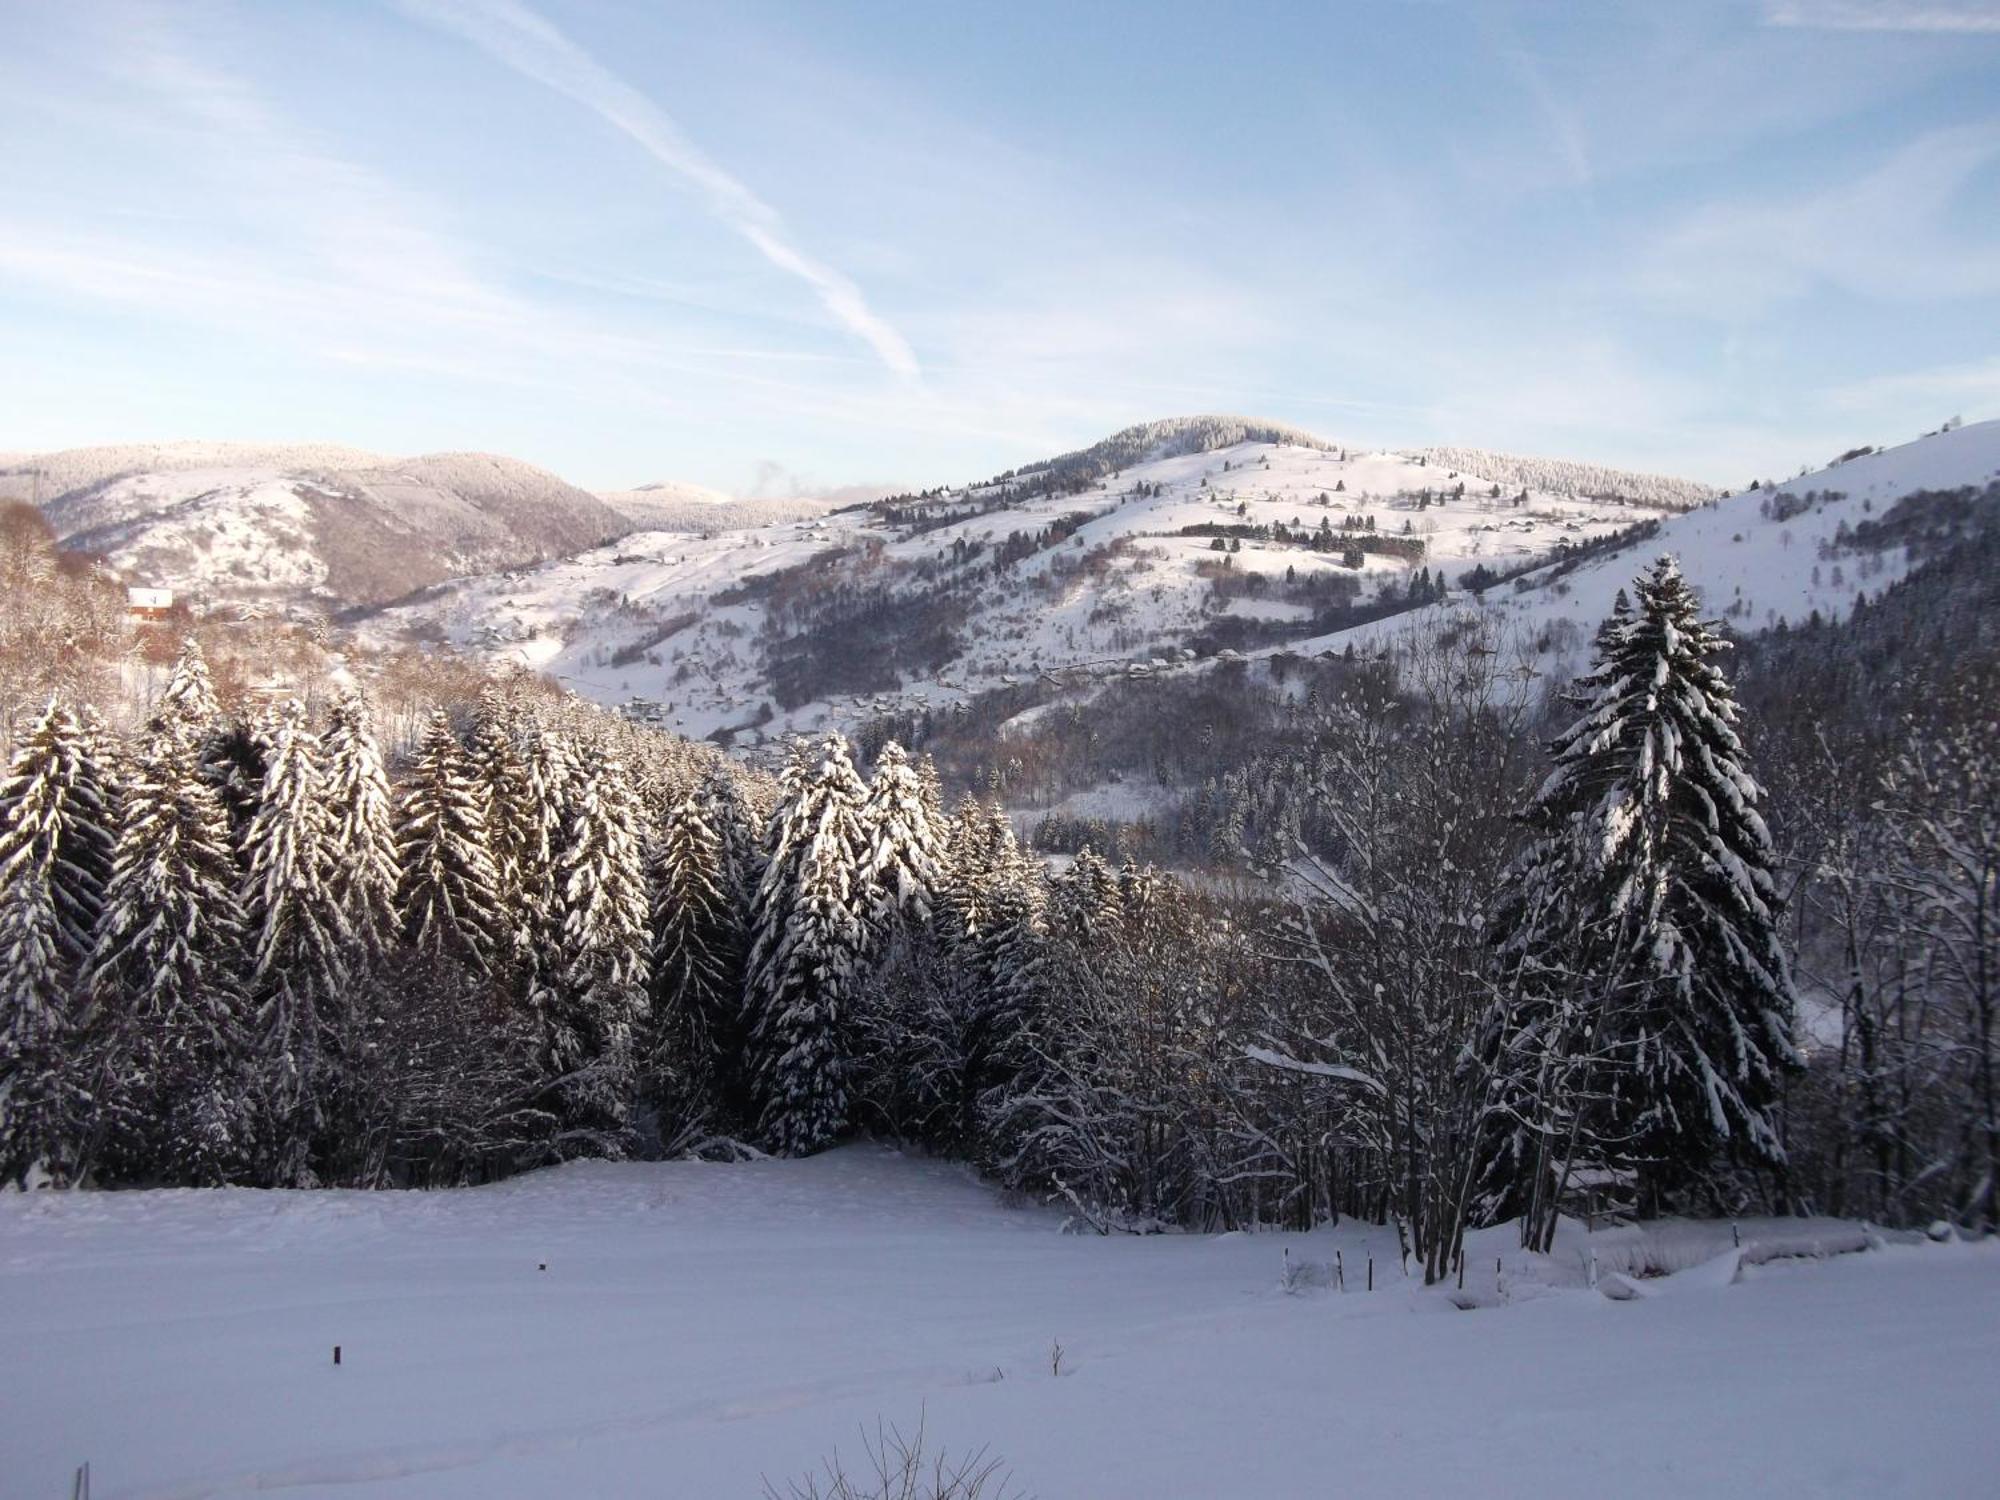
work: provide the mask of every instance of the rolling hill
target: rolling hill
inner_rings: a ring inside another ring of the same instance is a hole
[[[631,523],[602,500],[530,464],[490,454],[447,453],[400,459],[327,445],[184,444],[81,449],[18,458],[0,472],[0,495],[37,499],[66,547],[101,554],[131,580],[171,588],[205,605],[248,600],[337,608],[381,603],[465,574],[540,562],[602,543],[631,529]]]
[[[1619,589],[1659,554],[1674,553],[1711,612],[1744,635],[1812,617],[1844,618],[1863,594],[1877,595],[1908,572],[1917,556],[1905,529],[1892,518],[1898,502],[1913,494],[1972,491],[1974,506],[2000,506],[2000,421],[1989,421],[1926,435],[1901,446],[1863,451],[1783,483],[1726,495],[1699,509],[1662,519],[1656,528],[1618,548],[1525,572],[1472,596],[1462,593],[1438,608],[1449,610],[1477,609],[1522,644],[1577,664],[1594,625],[1607,614]],[[1354,632],[1337,632],[1301,643],[1300,650],[1329,649],[1400,627],[1384,621]]]
[[[383,636],[441,637],[496,658],[529,662],[604,703],[631,703],[685,733],[750,741],[787,730],[961,702],[1034,674],[1079,681],[1295,639],[1405,608],[1471,567],[1525,567],[1703,503],[1713,492],[1688,482],[1555,461],[1491,456],[1490,473],[1464,455],[1361,449],[1251,418],[1201,416],[1139,425],[1084,449],[973,484],[740,531],[648,531],[540,568],[465,580],[370,623]]]

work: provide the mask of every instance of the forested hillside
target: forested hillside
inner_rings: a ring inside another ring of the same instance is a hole
[[[997,804],[948,803],[937,771],[893,742],[874,743],[866,776],[839,734],[798,740],[777,784],[683,740],[501,684],[435,711],[413,748],[385,757],[365,695],[351,682],[238,719],[220,712],[198,647],[187,645],[147,720],[121,738],[61,689],[23,739],[1,796],[0,933],[6,956],[7,1173],[88,1182],[440,1183],[478,1181],[572,1155],[810,1153],[860,1131],[957,1156],[1101,1229],[1313,1223],[1340,1214],[1396,1222],[1430,1277],[1449,1275],[1469,1225],[1514,1216],[1537,1247],[1580,1192],[1636,1210],[1862,1209],[1886,1221],[1991,1223],[1995,1117],[1990,694],[1935,694],[1900,718],[1737,697],[1731,651],[1669,559],[1636,578],[1598,630],[1590,674],[1550,693],[1479,631],[1412,633],[1384,655],[1304,664],[1273,706],[1267,738],[1207,834],[1209,877],[1193,881],[1084,847],[1053,866],[1028,854]],[[1892,595],[1956,597],[1926,564]],[[1871,620],[1876,604],[1838,639],[1863,658]]]

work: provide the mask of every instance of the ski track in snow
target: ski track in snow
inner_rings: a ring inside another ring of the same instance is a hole
[[[1402,1279],[1392,1230],[1350,1224],[1306,1234],[1065,1236],[1049,1211],[1005,1208],[965,1168],[861,1144],[795,1163],[569,1165],[482,1189],[430,1193],[198,1191],[0,1197],[0,1315],[15,1354],[0,1367],[0,1493],[58,1496],[88,1458],[100,1500],[181,1500],[272,1491],[389,1497],[748,1496],[839,1451],[851,1460],[879,1417],[961,1453],[988,1443],[1038,1496],[1595,1495],[1976,1495],[2000,1458],[1989,1392],[2000,1363],[2000,1249],[1904,1245],[1825,1261],[1759,1260],[1853,1243],[1852,1229],[1829,1221],[1746,1221],[1740,1256],[1724,1223],[1566,1235],[1551,1259],[1523,1257],[1505,1229],[1473,1237],[1464,1294]],[[1348,1290],[1280,1291],[1281,1266],[1326,1267],[1341,1251]],[[1674,1271],[1615,1304],[1622,1273]],[[1583,1285],[1593,1251],[1607,1296]],[[1379,1291],[1359,1291],[1373,1254]]]

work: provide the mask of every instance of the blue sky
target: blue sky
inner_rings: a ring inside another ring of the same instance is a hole
[[[0,450],[185,437],[337,440],[397,453],[473,447],[517,454],[596,488],[678,478],[748,493],[972,479],[1157,415],[1234,410],[1287,420],[1351,443],[1455,442],[1616,462],[1735,483],[2000,408],[2000,0],[1747,0],[1743,3],[1152,4],[537,0],[0,0]]]

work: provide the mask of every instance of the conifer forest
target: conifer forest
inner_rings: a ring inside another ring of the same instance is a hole
[[[1214,838],[1226,857],[1198,877],[1112,859],[1087,843],[1055,869],[1023,844],[997,803],[947,795],[933,761],[882,738],[863,767],[840,733],[796,739],[775,778],[698,745],[501,681],[431,714],[393,758],[357,685],[226,716],[192,636],[141,726],[117,736],[89,704],[59,690],[22,733],[0,797],[1,1165],[16,1184],[434,1187],[483,1182],[569,1158],[803,1156],[860,1135],[968,1161],[1008,1191],[1057,1204],[1093,1230],[1306,1226],[1347,1215],[1391,1225],[1433,1280],[1452,1274],[1466,1228],[1518,1218],[1524,1245],[1548,1249],[1559,1213],[1594,1195],[1641,1213],[1819,1212],[1990,1228],[2000,1139],[1995,1090],[1993,698],[1971,690],[1933,697],[1892,722],[1746,724],[1726,640],[1668,557],[1634,579],[1597,630],[1587,673],[1538,701],[1477,632],[1411,638],[1382,658],[1334,663],[1288,710]],[[1803,1034],[1805,992],[1818,996],[1818,1045]]]

